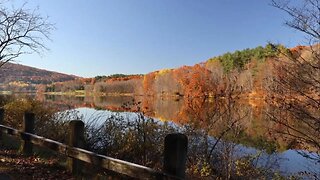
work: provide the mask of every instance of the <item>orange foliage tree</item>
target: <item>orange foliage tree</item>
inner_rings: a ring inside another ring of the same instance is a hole
[[[151,96],[155,94],[154,88],[154,84],[156,76],[156,73],[158,72],[152,72],[150,73],[145,75],[144,78],[143,83],[143,87],[145,95]]]
[[[203,97],[205,98],[209,96],[210,92],[212,89],[212,79],[211,72],[202,65],[201,64],[197,64],[194,66],[184,66],[176,70],[175,79],[176,77],[179,83],[180,83],[182,87],[183,95],[188,98],[191,97]]]

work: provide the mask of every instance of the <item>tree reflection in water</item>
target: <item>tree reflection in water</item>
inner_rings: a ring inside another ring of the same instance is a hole
[[[267,154],[265,150],[248,152],[244,146],[236,143],[236,139],[242,135],[243,131],[241,120],[247,116],[247,112],[241,111],[235,111],[234,105],[235,101],[230,98],[217,103],[217,105],[224,104],[224,106],[212,107],[216,111],[211,114],[207,113],[196,113],[192,116],[188,116],[189,122],[182,124],[181,122],[176,124],[168,121],[163,122],[145,116],[139,107],[134,107],[137,112],[124,114],[118,113],[114,113],[108,117],[103,123],[97,126],[97,119],[93,119],[86,127],[87,131],[87,147],[91,150],[113,157],[144,165],[161,170],[162,166],[162,160],[163,144],[165,136],[170,133],[178,132],[186,134],[189,139],[189,145],[187,165],[187,173],[190,178],[206,178],[210,179],[219,177],[225,179],[254,178],[272,178],[278,176],[280,172],[278,169],[280,159],[276,153]],[[210,116],[212,119],[203,118],[200,123],[193,123],[190,119],[203,114]],[[202,106],[192,105],[194,112],[196,106],[202,110]],[[192,103],[199,103],[194,100]],[[207,106],[207,102],[202,105]],[[127,106],[126,108],[133,108]],[[139,105],[140,103],[134,104]]]

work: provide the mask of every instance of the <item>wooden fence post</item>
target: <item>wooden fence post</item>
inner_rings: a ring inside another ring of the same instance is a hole
[[[2,108],[0,108],[0,124],[3,125],[4,117],[4,109]],[[2,139],[2,132],[0,129],[0,142]]]
[[[34,130],[35,114],[33,113],[27,112],[24,114],[23,123],[23,127],[22,131],[28,133],[34,134]],[[33,144],[30,142],[30,138],[23,136],[22,138],[23,140],[21,146],[21,147],[23,154],[28,155],[32,155],[33,148]]]
[[[83,148],[84,146],[84,123],[80,120],[74,120],[69,122],[69,146],[74,147]],[[81,175],[83,163],[79,160],[74,159],[72,158],[68,158],[68,167],[72,174],[77,175]]]
[[[164,165],[163,169],[165,174],[166,173],[172,175],[173,175],[182,179],[185,179],[186,161],[187,156],[188,140],[186,135],[179,133],[175,133],[173,134],[169,134],[165,137],[164,158]]]

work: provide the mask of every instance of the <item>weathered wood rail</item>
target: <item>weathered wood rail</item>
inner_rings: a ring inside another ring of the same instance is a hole
[[[99,168],[101,168],[131,177],[141,179],[185,179],[185,168],[187,153],[187,138],[185,135],[177,133],[167,135],[165,139],[164,160],[163,172],[159,172],[147,167],[106,156],[94,153],[81,148],[84,134],[84,123],[78,120],[69,122],[69,143],[68,145],[43,137],[34,134],[34,127],[35,115],[32,113],[25,113],[23,121],[23,130],[19,130],[3,125],[4,114],[4,110],[0,108],[0,141],[3,133],[21,138],[22,142],[21,147],[23,153],[27,155],[32,155],[33,145],[36,145],[47,148],[69,157],[68,162],[68,167],[74,175],[79,175],[81,170],[82,164],[84,162],[91,164]]]

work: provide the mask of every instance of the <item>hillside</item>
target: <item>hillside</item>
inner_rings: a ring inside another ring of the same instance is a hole
[[[74,80],[78,77],[77,76],[64,74],[45,70],[27,66],[18,64],[8,63],[6,64],[0,68],[0,83],[7,84],[11,82],[21,82],[31,84],[47,84],[55,82],[62,82],[67,81]]]
[[[72,81],[78,78],[77,76],[54,72],[27,66],[18,64],[11,63],[7,63],[0,68],[0,91],[4,91],[25,92],[32,92],[36,91],[36,86],[42,84],[49,84],[59,82]]]
[[[184,66],[174,69],[164,69],[143,75],[128,75],[98,76],[94,78],[78,79],[74,81],[69,81],[61,83],[52,83],[38,89],[39,92],[54,93],[71,93],[73,92],[100,95],[134,95],[150,97],[198,97],[224,97],[228,91],[238,94],[245,98],[254,99],[265,99],[267,92],[272,92],[279,74],[279,66],[285,65],[278,59],[287,59],[282,56],[292,57],[293,59],[310,54],[310,48],[302,46],[288,49],[281,45],[273,45],[269,44],[265,46],[259,46],[255,48],[240,50],[233,52],[228,52],[220,56],[211,58],[204,62],[191,66]]]

